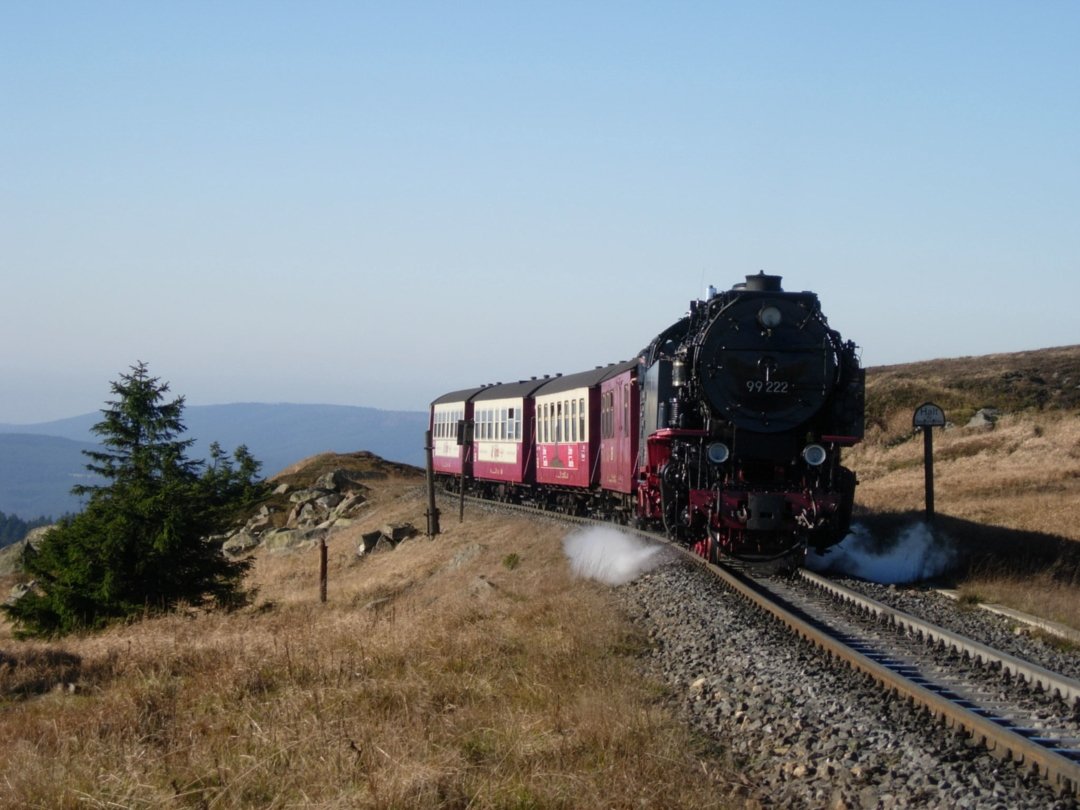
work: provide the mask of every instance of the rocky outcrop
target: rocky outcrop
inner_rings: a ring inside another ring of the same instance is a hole
[[[33,528],[23,539],[0,549],[0,576],[5,576],[13,574],[20,570],[20,563],[24,548],[28,545],[36,548],[38,544],[47,532],[54,528],[54,524]]]
[[[405,540],[417,535],[418,531],[412,524],[406,523],[384,525],[380,530],[362,535],[361,542],[357,547],[357,556],[384,551],[392,550]]]
[[[36,579],[25,583],[18,583],[13,586],[10,592],[9,596],[6,600],[6,604],[12,604],[20,599],[36,587]]]
[[[361,475],[345,470],[334,470],[319,477],[313,486],[294,489],[285,484],[279,485],[274,491],[279,507],[265,505],[247,523],[224,540],[223,549],[229,556],[238,557],[250,553],[259,548],[278,553],[310,547],[326,536],[332,529],[347,527],[366,506],[367,487],[360,481]]]

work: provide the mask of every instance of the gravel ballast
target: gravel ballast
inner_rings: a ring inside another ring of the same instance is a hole
[[[652,642],[643,667],[667,684],[681,712],[698,731],[717,741],[741,780],[731,788],[732,804],[746,802],[766,807],[892,808],[897,807],[964,808],[1077,808],[1072,796],[1059,796],[1037,777],[998,760],[903,701],[882,693],[870,680],[838,664],[724,588],[700,567],[679,559],[616,589],[630,616],[639,623]],[[1019,639],[1008,625],[998,620],[1003,638]],[[895,607],[920,615],[910,604]]]

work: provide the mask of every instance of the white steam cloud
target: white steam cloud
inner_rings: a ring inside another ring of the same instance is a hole
[[[612,585],[619,585],[632,580],[642,573],[654,569],[670,559],[663,546],[645,541],[611,528],[597,527],[577,531],[564,538],[563,547],[574,574],[579,577],[593,579]]]
[[[951,542],[944,535],[936,535],[931,527],[924,523],[915,523],[903,529],[894,538],[875,538],[862,524],[854,524],[850,533],[838,544],[820,555],[810,549],[806,558],[806,567],[817,572],[847,575],[882,584],[894,584],[909,583],[935,577],[947,572],[956,561],[957,553]]]

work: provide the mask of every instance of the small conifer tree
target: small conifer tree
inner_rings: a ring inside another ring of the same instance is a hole
[[[83,512],[61,521],[35,548],[26,547],[22,568],[36,581],[36,587],[5,608],[20,635],[52,636],[101,627],[113,621],[174,609],[179,603],[239,605],[247,598],[241,582],[250,563],[226,559],[215,536],[223,533],[241,505],[262,496],[264,485],[256,479],[260,465],[243,446],[234,453],[236,468],[215,442],[211,466],[185,457],[193,439],[182,439],[184,397],[165,402],[169,386],[151,375],[141,361],[110,386],[115,397],[93,430],[101,439],[102,450],[84,451],[90,460],[86,468],[105,479],[101,485],[75,487],[72,492],[88,496]]]

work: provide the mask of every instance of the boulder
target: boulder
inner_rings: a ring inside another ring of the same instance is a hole
[[[320,489],[337,492],[343,492],[367,488],[361,482],[362,474],[341,469],[337,469],[320,476],[317,480],[315,486]]]
[[[237,532],[230,537],[223,543],[222,548],[225,553],[233,557],[240,556],[252,550],[258,546],[260,542],[247,527]]]
[[[7,604],[12,604],[17,601],[36,587],[36,579],[25,583],[18,583],[12,587],[8,599],[6,600]]]
[[[261,512],[250,519],[245,525],[244,530],[252,534],[256,534],[270,528],[272,524],[272,517],[268,511],[265,513]]]
[[[29,531],[24,539],[26,543],[36,548],[39,543],[50,530],[54,528],[56,524],[49,524],[51,525],[37,527]]]
[[[260,545],[266,550],[272,553],[283,553],[309,547],[315,543],[323,533],[317,530],[293,529],[275,529],[264,533]]]
[[[360,543],[357,548],[357,555],[362,556],[369,554],[385,551],[389,551],[394,549],[394,542],[380,531],[376,531],[363,534]]]
[[[983,408],[976,412],[966,426],[969,428],[992,429],[1000,415],[1000,411],[993,408]]]
[[[365,496],[357,492],[349,494],[334,508],[333,516],[337,517],[353,516],[361,508],[365,506],[366,502]]]
[[[414,536],[418,533],[415,527],[408,523],[402,523],[398,524],[386,524],[381,529],[381,533],[388,538],[395,544]]]
[[[324,511],[328,513],[335,507],[343,501],[343,496],[336,492],[331,492],[316,499],[312,502],[317,509]]]

